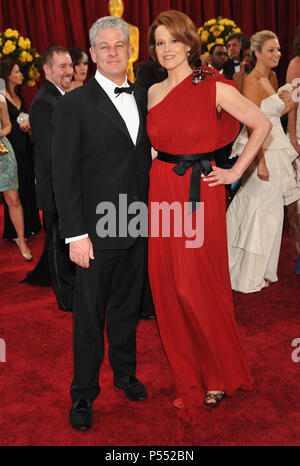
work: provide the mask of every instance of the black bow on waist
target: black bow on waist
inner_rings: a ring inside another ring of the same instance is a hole
[[[192,171],[190,181],[190,188],[189,199],[191,212],[194,212],[197,208],[197,202],[200,203],[201,193],[201,172],[206,176],[212,171],[212,167],[211,163],[214,159],[214,152],[201,154],[179,155],[175,155],[162,152],[158,151],[157,159],[170,163],[177,163],[173,170],[178,176],[183,176],[190,167],[192,167]]]

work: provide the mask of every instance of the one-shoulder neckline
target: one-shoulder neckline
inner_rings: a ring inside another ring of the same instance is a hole
[[[147,111],[150,112],[157,107],[167,99],[173,92],[174,91],[178,89],[188,78],[191,78],[192,74],[193,73],[191,73],[179,83],[175,86],[164,96],[162,100],[161,100]]]

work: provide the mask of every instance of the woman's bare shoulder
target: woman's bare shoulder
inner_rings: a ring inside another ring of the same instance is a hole
[[[164,87],[164,81],[158,83],[156,83],[151,86],[148,90],[148,107],[149,109],[157,104],[161,98],[161,94],[162,96],[165,85]]]
[[[246,75],[243,84],[243,89],[254,89],[261,90],[265,87],[265,83],[269,80],[268,79],[260,76],[255,73],[251,72],[250,74]]]
[[[163,85],[162,83],[164,82],[157,82],[159,83],[154,83],[148,90],[148,96],[152,96],[156,94],[158,91],[159,93],[161,88],[162,90]]]

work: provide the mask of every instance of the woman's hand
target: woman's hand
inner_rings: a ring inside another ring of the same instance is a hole
[[[229,185],[233,183],[238,180],[240,176],[233,167],[230,169],[223,169],[219,167],[215,166],[212,166],[213,171],[210,174],[203,178],[203,181],[208,182],[209,182],[209,187],[212,187],[220,185]]]
[[[269,181],[269,172],[266,163],[263,161],[259,161],[257,167],[257,174],[260,179],[264,181]]]
[[[291,92],[287,91],[288,90],[283,90],[279,95],[280,99],[285,103],[285,108],[282,114],[282,115],[289,112],[293,107],[293,103],[292,96]]]
[[[27,133],[31,129],[29,119],[27,120],[23,123],[19,125],[21,130]]]

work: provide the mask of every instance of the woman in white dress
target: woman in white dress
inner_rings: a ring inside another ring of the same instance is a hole
[[[243,95],[254,102],[271,120],[273,127],[256,157],[245,173],[241,187],[228,208],[227,215],[227,223],[229,262],[232,289],[245,293],[255,292],[267,287],[271,283],[277,281],[277,270],[281,243],[284,212],[284,205],[289,205],[300,199],[300,191],[297,186],[292,163],[298,155],[290,143],[282,128],[280,117],[292,109],[291,85],[287,85],[277,91],[277,80],[272,68],[277,67],[281,54],[277,36],[272,31],[261,31],[251,37],[251,50],[256,63],[251,73],[245,78],[242,91]],[[248,139],[247,129],[244,127],[233,147],[232,156],[240,153]]]
[[[294,103],[292,111],[288,114],[288,131],[291,143],[298,155],[293,164],[296,175],[297,184],[300,190],[300,101],[300,84],[299,80],[300,76],[300,25],[297,30],[293,46],[292,58],[287,69],[286,82],[293,84],[293,94],[295,98],[293,100]],[[288,216],[293,258],[296,262],[294,272],[300,275],[300,200],[288,206]]]

